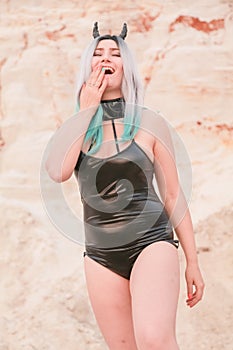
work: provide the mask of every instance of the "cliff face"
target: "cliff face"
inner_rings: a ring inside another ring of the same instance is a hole
[[[231,223],[230,210],[233,199],[230,190],[233,171],[232,165],[233,131],[232,119],[233,103],[233,1],[208,0],[144,1],[63,1],[3,0],[0,4],[0,106],[1,130],[0,134],[1,160],[1,229],[0,244],[2,252],[1,268],[3,289],[0,299],[2,334],[0,338],[0,349],[63,349],[104,349],[103,340],[99,334],[87,300],[82,263],[82,246],[76,245],[59,234],[48,220],[41,202],[39,179],[41,159],[48,141],[58,126],[74,113],[75,87],[82,51],[91,39],[92,25],[97,19],[101,33],[119,33],[124,21],[128,24],[129,32],[126,40],[136,57],[145,88],[145,104],[152,109],[159,109],[180,135],[187,149],[192,167],[193,185],[190,207],[195,226],[200,257],[208,282],[216,291],[207,292],[209,298],[189,317],[184,305],[185,287],[183,280],[178,323],[178,337],[181,349],[230,349],[230,299],[228,295],[230,282],[224,285],[224,279],[217,277],[223,274],[228,281],[230,274],[230,249],[225,243]],[[76,197],[70,194],[77,191],[73,178],[62,187],[70,203],[76,203]],[[210,301],[216,304],[215,298],[222,300],[224,312],[211,311]],[[213,256],[218,256],[224,268],[216,267],[216,276],[209,272],[216,262]],[[205,317],[205,328],[201,327],[197,320]],[[210,226],[215,213],[216,226]],[[181,254],[181,267],[185,263]],[[75,210],[80,213],[80,205]],[[225,338],[220,338],[221,330]],[[217,321],[214,326],[211,319]]]

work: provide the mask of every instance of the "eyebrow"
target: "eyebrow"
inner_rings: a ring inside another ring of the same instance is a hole
[[[110,50],[115,51],[120,51],[119,48],[110,48]],[[103,50],[105,49],[103,48],[96,48],[95,51],[98,50],[104,51]]]

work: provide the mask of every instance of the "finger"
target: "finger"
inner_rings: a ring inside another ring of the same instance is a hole
[[[92,71],[88,80],[87,79],[87,83],[91,84],[89,85],[94,85],[96,82],[99,76],[102,72],[102,65],[99,65],[95,67],[93,71]]]
[[[193,297],[193,281],[187,281],[187,290],[188,300],[191,300]]]
[[[102,68],[100,73],[95,83],[94,84],[95,86],[100,87],[102,83],[104,78],[105,78],[105,72],[104,68]]]
[[[101,95],[101,97],[104,92],[108,84],[108,80],[106,76],[105,76],[102,82],[102,84],[99,88],[99,92]]]
[[[187,284],[187,292],[188,298],[186,300],[187,305],[190,306],[191,306],[194,299],[193,286],[193,280],[191,280],[189,281],[188,279]]]
[[[201,300],[203,296],[204,286],[201,282],[200,284],[199,284],[196,286],[195,297],[196,300],[199,301]]]
[[[191,300],[187,302],[188,306],[192,307],[194,306],[202,299],[203,295],[204,286],[201,285],[197,287],[193,297],[192,300]]]
[[[88,79],[87,84],[90,88],[91,87],[99,88],[101,85],[103,81],[105,75],[104,72],[101,72],[98,77],[98,79],[97,79],[94,77],[92,77],[89,81]]]
[[[189,303],[188,302],[188,306],[191,308],[195,306],[200,300],[199,300],[195,298]]]
[[[187,301],[187,306],[192,307],[197,303],[196,297],[194,295],[192,298],[187,300],[186,303]]]
[[[80,91],[80,96],[82,96],[84,91],[85,91],[86,87],[87,86],[85,82],[84,82]]]

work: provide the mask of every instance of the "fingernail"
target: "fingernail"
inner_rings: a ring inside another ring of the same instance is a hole
[[[102,67],[102,71],[105,71],[105,69],[106,68]]]

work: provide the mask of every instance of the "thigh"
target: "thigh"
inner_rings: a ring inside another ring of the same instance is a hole
[[[86,256],[85,255],[84,262],[86,279],[88,292],[90,300],[97,322],[104,337],[108,345],[111,350],[119,349],[136,350],[136,346],[133,329],[131,299],[129,288],[129,281],[126,279],[115,273]]]
[[[130,288],[132,299],[132,310],[135,334],[136,339],[140,337],[143,341],[147,338],[152,339],[152,343],[159,342],[163,337],[170,340],[171,344],[175,342],[175,328],[176,314],[179,292],[180,275],[179,270],[179,262],[177,248],[167,242],[156,242],[146,247],[140,254],[135,263],[131,273],[130,284]],[[177,347],[170,347],[174,349]]]

